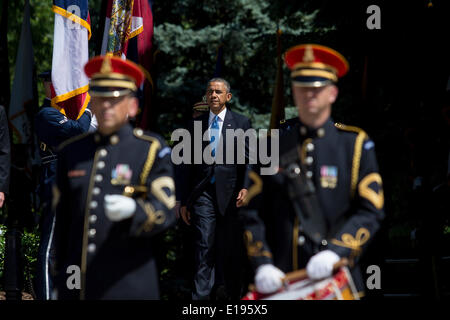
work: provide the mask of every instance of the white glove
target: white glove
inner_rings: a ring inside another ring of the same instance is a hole
[[[136,207],[136,203],[134,199],[121,195],[105,195],[104,200],[105,213],[108,218],[112,221],[120,221],[131,217],[135,213]]]
[[[331,276],[333,271],[334,264],[338,262],[340,258],[337,254],[330,250],[324,250],[311,257],[309,261],[306,266],[306,269],[308,277],[313,280],[320,279]]]
[[[278,290],[282,285],[282,279],[285,275],[281,270],[271,264],[265,264],[258,267],[256,271],[255,280],[255,285],[258,292],[263,293],[270,293]]]

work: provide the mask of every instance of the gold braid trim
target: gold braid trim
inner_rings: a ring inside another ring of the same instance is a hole
[[[381,176],[377,173],[372,173],[364,177],[359,184],[358,189],[360,196],[365,198],[373,204],[375,208],[379,210],[383,208],[384,204],[384,196],[383,191],[381,188],[382,184],[382,180]],[[376,183],[380,186],[380,190],[377,192],[368,187],[372,183]]]
[[[361,246],[368,241],[370,237],[370,233],[368,229],[364,228],[359,228],[356,233],[355,237],[348,233],[345,233],[340,236],[342,241],[335,239],[330,240],[333,244],[351,249],[351,253],[349,258],[350,260],[350,265],[353,265],[353,258],[361,253]]]
[[[298,218],[296,215],[294,219],[293,234],[293,246],[292,250],[293,267],[293,271],[298,269],[298,234],[299,228],[298,224],[299,224]]]
[[[166,218],[164,212],[161,210],[155,211],[154,207],[150,204],[152,203],[145,202],[141,199],[138,199],[137,202],[144,210],[147,216],[147,219],[137,231],[137,235],[141,234],[143,232],[141,231],[149,232],[152,230],[155,224],[163,224]]]
[[[163,203],[169,210],[175,207],[176,201],[175,195],[174,193],[175,189],[175,185],[173,179],[168,176],[162,176],[152,181],[151,187],[151,191],[159,201]],[[170,196],[167,195],[163,188],[165,187],[168,188],[170,193]]]
[[[247,249],[247,253],[249,257],[253,257],[264,256],[271,258],[273,256],[272,255],[269,251],[263,250],[263,242],[259,241],[254,242],[252,233],[248,230],[246,230],[244,234],[244,238]]]
[[[342,130],[347,131],[354,132],[358,133],[357,138],[356,136],[354,151],[352,164],[351,179],[351,197],[353,198],[355,194],[356,188],[358,182],[359,174],[360,163],[362,151],[362,147],[364,140],[368,137],[366,133],[361,129],[357,127],[344,125],[339,123],[335,123],[335,127]]]
[[[247,206],[253,197],[254,197],[262,192],[263,184],[262,179],[254,171],[250,171],[249,173],[249,177],[252,181],[253,183],[251,187],[249,189],[247,195],[243,201],[243,206]]]
[[[305,139],[302,145],[301,150],[301,155],[300,153],[301,161],[304,165],[307,153],[307,145],[313,141],[311,138],[306,138],[308,139]]]
[[[149,148],[147,159],[144,165],[143,170],[140,176],[140,183],[141,185],[145,185],[147,178],[154,163],[156,157],[156,153],[157,151],[161,146],[157,138],[151,137],[152,136],[141,135],[137,135],[135,130],[134,132],[137,137],[148,141],[153,142],[152,143]]]
[[[92,198],[92,190],[94,186],[95,182],[95,176],[97,172],[97,167],[96,165],[99,160],[100,155],[99,154],[99,150],[96,150],[93,162],[91,171],[91,175],[89,181],[86,204],[85,208],[84,217],[83,231],[82,244],[81,267],[81,278],[80,301],[85,299],[86,282],[87,260],[87,248],[89,240],[88,237],[89,219],[90,205]]]

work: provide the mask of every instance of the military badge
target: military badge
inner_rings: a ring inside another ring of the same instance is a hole
[[[129,166],[128,164],[117,164],[115,168],[112,170],[111,177],[111,184],[116,185],[125,185],[130,184],[132,175],[132,171]]]
[[[337,183],[337,171],[338,171],[336,166],[321,166],[320,171],[320,180],[322,188],[328,188],[333,189],[336,187]]]

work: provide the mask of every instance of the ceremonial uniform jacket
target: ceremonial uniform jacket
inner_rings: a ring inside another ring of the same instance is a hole
[[[158,276],[152,246],[152,237],[171,226],[175,221],[175,193],[172,165],[170,161],[170,149],[160,137],[152,133],[146,133],[127,124],[111,136],[103,136],[98,133],[89,133],[65,142],[60,148],[57,173],[57,204],[54,241],[55,245],[58,295],[59,299],[159,299]],[[118,194],[133,197],[136,201],[136,211],[132,217],[118,222],[113,222],[105,215],[104,198],[107,194]],[[69,290],[67,286],[68,266],[78,266],[81,271],[81,288]]]
[[[313,131],[300,123],[291,130],[285,131],[280,141],[280,168],[275,175],[260,176],[254,172],[249,174],[253,183],[249,190],[249,205],[241,212],[245,227],[245,238],[248,255],[254,268],[266,263],[272,263],[283,271],[288,272],[305,267],[310,257],[321,250],[330,249],[340,256],[349,258],[354,279],[359,291],[363,288],[361,275],[356,263],[377,231],[384,216],[383,208],[384,204],[381,179],[376,161],[373,142],[364,131],[358,128],[333,123],[330,118],[321,128]],[[298,158],[302,163],[305,174],[314,184],[320,210],[324,219],[326,232],[319,246],[314,244],[305,234],[288,194],[286,168],[289,164],[288,155],[298,151]]]
[[[280,136],[283,136],[288,131],[294,128],[298,128],[300,122],[298,117],[294,117],[296,118],[285,119],[280,121],[279,128],[280,132]]]
[[[69,119],[59,111],[50,105],[50,100],[46,98],[40,110],[35,118],[35,127],[37,135],[41,142],[43,142],[48,145],[48,147],[56,149],[56,147],[66,140],[80,134],[88,131],[91,120],[91,113],[89,110],[84,112],[78,120],[73,120]]]

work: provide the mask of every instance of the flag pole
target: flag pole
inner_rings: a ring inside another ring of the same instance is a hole
[[[272,104],[270,125],[270,129],[275,129],[279,127],[280,120],[284,119],[285,115],[284,96],[284,84],[282,64],[282,58],[281,51],[282,53],[281,38],[282,33],[281,29],[277,28],[277,64],[276,79],[274,89]]]

